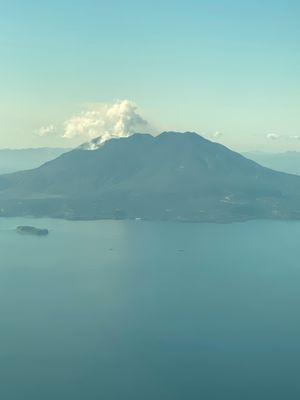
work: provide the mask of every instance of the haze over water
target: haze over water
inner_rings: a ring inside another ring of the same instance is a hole
[[[300,321],[299,313],[300,251],[299,245],[300,223],[263,221],[222,225],[115,221],[71,222],[60,220],[16,219],[0,219],[0,310],[1,318],[0,341],[0,398],[7,400],[83,400],[109,400],[124,399],[132,400],[299,399]],[[50,235],[43,238],[19,235],[13,231],[16,225],[26,225],[50,228]]]

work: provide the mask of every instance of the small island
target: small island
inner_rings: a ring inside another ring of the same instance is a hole
[[[48,229],[40,229],[35,227],[29,226],[18,226],[16,229],[17,233],[24,234],[28,234],[38,236],[45,236],[49,234],[49,233]]]

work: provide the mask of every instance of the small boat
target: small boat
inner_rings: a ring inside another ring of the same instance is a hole
[[[49,233],[48,229],[42,229],[30,226],[18,226],[16,229],[17,233],[24,234],[28,234],[38,236],[45,236],[49,234]]]

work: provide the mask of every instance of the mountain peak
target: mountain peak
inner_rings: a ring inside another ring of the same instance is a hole
[[[188,137],[198,137],[203,138],[201,135],[196,132],[190,131],[181,132],[179,131],[163,131],[157,136],[167,136],[180,137],[182,138],[183,136]]]
[[[101,136],[95,138],[88,142],[84,143],[78,147],[78,149],[87,150],[96,150],[102,147],[106,143],[113,141],[119,140],[132,141],[140,141],[163,140],[165,139],[170,140],[178,138],[178,139],[183,140],[191,139],[202,140],[208,142],[210,142],[199,134],[195,132],[185,131],[187,132],[168,131],[164,131],[157,135],[149,134],[151,133],[139,133],[137,132],[127,136],[117,137],[119,136],[112,137],[104,141]]]

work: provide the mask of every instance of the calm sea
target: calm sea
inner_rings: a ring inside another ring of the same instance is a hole
[[[56,220],[0,219],[0,399],[7,400],[250,400],[300,400],[300,223],[282,222],[254,222],[226,225],[111,221],[97,222],[71,222]],[[50,229],[49,237],[22,236],[13,231],[20,223]]]

